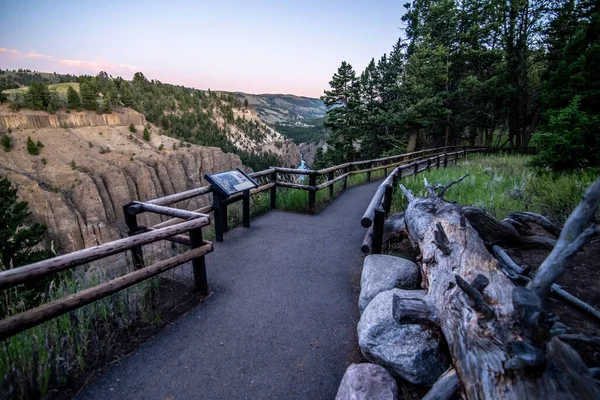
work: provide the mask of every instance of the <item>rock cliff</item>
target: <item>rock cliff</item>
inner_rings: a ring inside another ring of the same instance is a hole
[[[239,156],[223,152],[220,148],[193,146],[182,146],[178,140],[158,134],[158,128],[151,126],[150,141],[144,141],[141,134],[146,123],[142,114],[129,110],[125,112],[106,115],[83,113],[44,115],[30,111],[0,115],[0,131],[11,129],[12,151],[0,151],[0,174],[8,177],[19,188],[19,196],[29,204],[34,219],[46,224],[49,232],[48,246],[61,253],[66,253],[123,237],[125,230],[121,206],[133,200],[146,200],[205,185],[204,174],[227,170],[242,166]],[[191,200],[178,206],[198,208],[210,202],[210,195]],[[28,137],[43,145],[38,156],[28,154],[26,143]],[[140,224],[148,226],[160,222],[160,216],[141,216]],[[127,263],[123,256],[111,261],[111,267],[120,268]],[[131,133],[128,127],[132,122],[138,132]]]

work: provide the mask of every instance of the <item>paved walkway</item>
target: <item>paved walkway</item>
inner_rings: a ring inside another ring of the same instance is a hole
[[[84,389],[79,398],[88,399],[333,399],[346,367],[357,358],[356,328],[358,313],[356,301],[362,257],[359,248],[364,231],[358,223],[379,183],[371,183],[349,189],[320,213],[314,216],[272,211],[252,221],[250,229],[237,228],[225,234],[225,242],[215,244],[215,251],[207,256],[208,280],[214,293],[203,303],[160,332],[137,351]]]

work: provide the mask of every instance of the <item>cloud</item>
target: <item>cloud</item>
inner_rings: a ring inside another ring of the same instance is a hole
[[[34,51],[31,52],[27,53],[28,54],[23,57],[30,58],[47,58],[49,59],[53,57],[45,55],[36,52]]]
[[[33,51],[28,52],[30,53],[24,54],[17,50],[4,48],[0,48],[0,53],[6,54],[9,58],[14,59],[20,59],[43,58],[50,59],[53,57],[46,55]]]
[[[126,70],[133,71],[138,70],[138,67],[130,65],[122,64],[118,64],[109,62],[101,61],[72,60],[58,60],[58,63],[64,65],[76,68],[93,71],[108,71],[119,71]]]

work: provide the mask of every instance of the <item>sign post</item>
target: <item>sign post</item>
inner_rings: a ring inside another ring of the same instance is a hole
[[[210,183],[213,190],[213,205],[215,225],[215,231],[216,241],[223,242],[223,233],[228,230],[227,211],[227,205],[236,201],[242,199],[243,203],[243,226],[247,228],[250,226],[250,190],[260,186],[253,179],[238,167],[238,169],[215,174],[206,174],[205,179]],[[230,199],[231,196],[242,192],[242,197],[237,197]]]

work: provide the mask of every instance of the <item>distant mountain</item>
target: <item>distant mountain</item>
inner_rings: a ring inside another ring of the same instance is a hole
[[[249,105],[256,110],[262,121],[268,124],[274,124],[284,122],[289,122],[301,119],[307,119],[320,118],[325,116],[326,110],[325,104],[319,98],[311,98],[292,95],[280,94],[259,94],[259,95],[237,92],[236,94],[241,101],[248,100]]]

